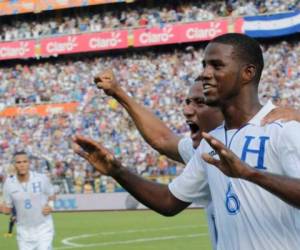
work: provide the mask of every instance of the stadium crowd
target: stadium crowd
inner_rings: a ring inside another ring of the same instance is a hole
[[[49,174],[60,187],[61,192],[110,192],[123,190],[109,178],[97,175],[87,164],[74,155],[70,143],[71,136],[77,133],[83,134],[103,142],[128,166],[132,166],[132,170],[161,182],[167,182],[181,171],[182,166],[171,161],[152,150],[141,138],[134,125],[126,113],[113,99],[106,96],[94,87],[93,78],[96,74],[106,68],[112,68],[116,70],[119,83],[133,96],[141,103],[149,107],[178,134],[188,134],[188,130],[184,122],[184,118],[181,114],[184,97],[188,88],[201,70],[202,66],[199,60],[203,54],[203,46],[200,47],[187,46],[184,48],[170,49],[170,51],[156,53],[152,51],[108,57],[91,57],[84,60],[58,60],[21,65],[3,68],[0,72],[0,103],[3,107],[19,105],[28,106],[43,102],[58,103],[75,101],[80,103],[77,113],[54,114],[45,117],[20,115],[12,118],[0,117],[1,130],[0,135],[0,172],[4,175],[10,163],[12,153],[17,150],[24,149],[34,157],[32,167]],[[262,104],[271,99],[278,104],[300,107],[300,85],[298,81],[300,72],[300,49],[299,42],[293,40],[288,42],[284,41],[263,45],[266,66],[262,78],[259,91]]]
[[[146,7],[147,3],[138,2],[133,5],[124,5],[118,7],[116,4],[105,7],[101,6],[97,7],[93,6],[87,11],[84,9],[81,11],[77,9],[73,10],[68,10],[61,13],[51,14],[51,12],[43,15],[23,16],[17,15],[12,18],[1,17],[0,32],[0,41],[5,41],[35,38],[49,36],[67,34],[75,34],[85,32],[94,32],[101,31],[105,29],[117,29],[129,27],[164,25],[165,23],[176,22],[185,22],[209,20],[221,17],[231,16],[234,17],[239,16],[256,15],[266,13],[273,13],[284,12],[298,9],[300,6],[300,1],[286,0],[245,0],[239,1],[235,0],[201,1],[188,0],[188,1],[177,0],[175,1],[165,1],[158,4],[153,3]]]

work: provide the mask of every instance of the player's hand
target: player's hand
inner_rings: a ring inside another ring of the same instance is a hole
[[[263,119],[261,123],[263,125],[274,122],[274,121],[279,120],[283,122],[285,122],[293,120],[300,122],[300,111],[298,110],[293,109],[289,107],[279,107],[274,109],[266,115]]]
[[[218,160],[209,155],[210,154],[204,153],[202,156],[203,159],[210,164],[214,165],[221,171],[226,175],[230,177],[247,179],[248,176],[252,173],[253,173],[254,169],[244,162],[239,159],[236,155],[221,142],[213,137],[207,133],[203,132],[202,135],[203,137],[208,143],[216,152],[219,156],[220,160]]]
[[[120,163],[116,160],[113,154],[107,149],[100,144],[91,139],[83,137],[84,136],[75,136],[73,139],[74,144],[73,145],[73,150],[79,155],[85,159],[97,170],[102,174],[112,176],[116,175],[122,167]]]
[[[121,88],[120,87],[117,83],[115,76],[112,70],[111,69],[107,69],[94,78],[94,81],[99,89],[102,89],[107,95],[111,96],[115,95],[116,91]]]
[[[45,216],[50,214],[53,210],[52,209],[49,205],[47,205],[43,207],[42,212],[44,216],[45,214]]]

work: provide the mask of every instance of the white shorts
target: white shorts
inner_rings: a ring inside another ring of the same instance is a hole
[[[34,227],[17,226],[17,239],[19,250],[52,250],[52,243],[54,236],[54,229],[52,220],[50,220],[38,226]]]

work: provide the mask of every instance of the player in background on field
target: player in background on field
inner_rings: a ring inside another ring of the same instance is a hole
[[[14,154],[14,164],[16,171],[16,175],[9,177],[5,180],[3,191],[4,201],[2,208],[4,213],[9,214],[12,212],[12,208],[15,207],[17,215],[17,239],[19,250],[51,250],[54,233],[54,228],[51,213],[53,209],[54,189],[50,181],[46,175],[30,171],[29,168],[30,165],[28,156],[26,152],[22,151]]]
[[[74,137],[74,151],[88,161],[99,171],[103,174],[111,176],[141,202],[150,208],[162,214],[169,216],[177,214],[193,202],[201,202],[204,206],[211,198],[213,202],[218,234],[217,250],[251,250],[255,249],[260,250],[293,250],[298,248],[300,244],[300,223],[299,219],[300,197],[300,123],[293,121],[285,123],[275,122],[262,126],[262,119],[276,107],[268,102],[263,108],[258,101],[257,90],[264,64],[261,48],[255,40],[243,34],[231,33],[214,38],[205,49],[203,64],[203,71],[199,77],[203,84],[206,105],[221,107],[225,122],[209,134],[202,132],[204,139],[181,175],[174,179],[172,183],[168,186],[148,181],[130,171],[114,158],[113,154],[100,144],[90,139],[79,136]]]

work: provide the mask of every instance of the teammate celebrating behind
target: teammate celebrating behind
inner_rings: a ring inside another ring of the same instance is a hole
[[[187,164],[193,155],[201,140],[203,131],[208,132],[214,129],[221,124],[223,120],[223,116],[218,107],[210,107],[204,104],[203,88],[200,82],[195,83],[190,89],[187,97],[185,100],[185,105],[183,111],[188,126],[190,127],[191,137],[181,137],[172,132],[166,125],[149,110],[145,107],[139,104],[123,90],[117,82],[112,70],[106,70],[100,74],[95,79],[98,88],[102,89],[106,94],[111,96],[117,100],[127,111],[135,123],[137,128],[147,143],[159,152],[176,161]],[[213,210],[213,205],[210,201],[206,208],[209,230],[213,249],[216,249],[217,235]]]

